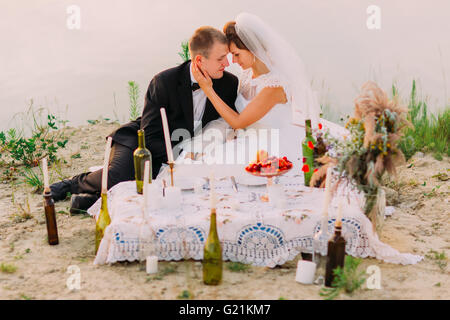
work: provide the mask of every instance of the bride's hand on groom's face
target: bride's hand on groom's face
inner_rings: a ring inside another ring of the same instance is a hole
[[[207,72],[200,67],[197,63],[193,63],[193,75],[196,80],[201,88],[204,90],[210,87],[212,87],[212,81]]]

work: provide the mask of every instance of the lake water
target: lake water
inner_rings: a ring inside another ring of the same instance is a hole
[[[136,0],[132,1],[118,0],[48,0],[20,1],[0,0],[0,131],[14,125],[12,121],[14,114],[26,111],[32,98],[36,107],[42,106],[70,121],[69,125],[86,124],[86,120],[104,117],[126,121],[129,113],[127,81],[135,80],[141,88],[141,105],[149,82],[155,73],[180,63],[180,43],[188,39],[196,28],[202,25],[210,25],[220,29],[242,11],[254,13],[266,21],[294,46],[306,64],[315,89],[319,91],[321,102],[329,104],[336,114],[350,113],[361,85],[368,80],[376,80],[385,90],[390,90],[393,81],[397,82],[401,93],[407,95],[410,91],[412,79],[419,79],[420,89],[429,96],[430,109],[435,111],[449,104],[450,76],[450,0],[421,1],[391,0],[376,1],[354,0],[311,0],[307,1],[273,0],[220,1],[202,0],[183,1],[179,0]],[[369,16],[365,11],[369,5],[377,5],[381,10],[381,30],[369,30],[365,23]],[[66,24],[70,15],[66,11],[71,4],[80,7],[80,29],[69,29]]]

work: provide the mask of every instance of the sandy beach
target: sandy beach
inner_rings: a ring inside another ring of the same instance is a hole
[[[319,285],[301,285],[295,281],[297,259],[275,268],[252,267],[236,272],[228,269],[229,262],[225,262],[222,286],[209,287],[202,284],[202,270],[200,261],[159,262],[160,275],[146,275],[144,262],[127,262],[110,265],[94,266],[94,220],[88,215],[70,215],[69,210],[69,200],[56,203],[57,219],[60,243],[56,246],[49,246],[46,239],[47,235],[41,194],[32,193],[32,189],[24,184],[14,186],[5,182],[0,188],[0,264],[12,266],[14,270],[2,268],[0,272],[0,299],[180,299],[184,290],[188,290],[192,299],[321,299]],[[431,155],[418,153],[405,164],[398,168],[398,177],[390,179],[387,192],[388,204],[395,207],[394,214],[386,219],[379,239],[400,251],[423,255],[424,260],[415,265],[404,266],[385,263],[375,259],[364,259],[359,269],[364,270],[372,264],[381,268],[381,290],[368,290],[365,285],[352,296],[341,294],[338,299],[450,299],[450,274],[447,265],[448,258],[441,260],[434,258],[434,252],[450,254],[450,233],[448,222],[450,217],[449,202],[450,181],[442,177],[450,173],[450,159],[444,156],[442,161],[435,160]],[[67,161],[60,167],[60,174],[67,177],[86,171],[92,166],[101,165],[104,152],[105,136],[116,128],[117,124],[102,122],[65,129],[70,140],[57,156]],[[66,284],[69,277],[68,267],[76,265],[81,271],[81,290],[69,290]],[[51,183],[58,181],[61,177],[51,168]]]

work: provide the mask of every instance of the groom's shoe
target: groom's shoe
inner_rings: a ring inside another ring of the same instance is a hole
[[[58,201],[65,200],[67,196],[67,195],[71,190],[72,181],[68,179],[66,179],[59,182],[50,185],[50,187],[52,195],[54,201]]]
[[[99,198],[97,195],[93,194],[89,194],[85,193],[85,194],[72,195],[71,198],[71,203],[70,210],[69,210],[71,214],[82,214],[86,213],[87,209],[91,207],[98,199]]]

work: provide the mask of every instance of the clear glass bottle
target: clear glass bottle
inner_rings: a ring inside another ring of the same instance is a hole
[[[324,215],[322,219],[321,227],[318,232],[314,235],[313,245],[314,245],[315,252],[319,252],[322,256],[327,256],[328,242],[331,238],[331,234],[328,229],[328,215]]]

